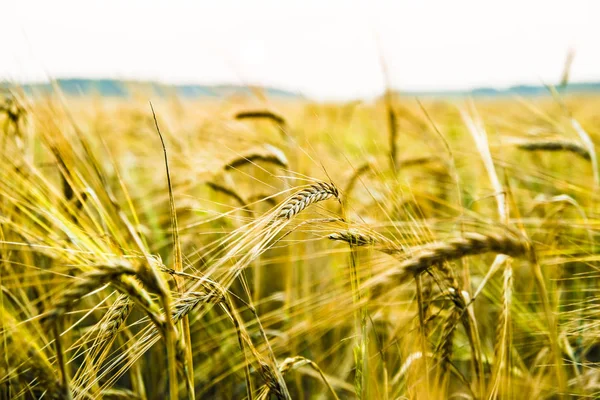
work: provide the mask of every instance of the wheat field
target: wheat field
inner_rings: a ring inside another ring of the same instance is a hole
[[[128,100],[58,95],[33,99],[17,91],[7,96],[0,110],[0,399],[527,399],[596,398],[600,395],[600,341],[597,238],[600,221],[599,171],[595,145],[600,139],[599,97],[550,93],[547,97],[492,99],[415,99],[390,95],[371,102],[324,103],[266,98],[260,94],[202,101],[136,96]]]

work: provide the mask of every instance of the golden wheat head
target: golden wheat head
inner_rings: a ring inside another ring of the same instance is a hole
[[[285,202],[278,215],[278,218],[283,219],[290,219],[312,204],[325,200],[333,198],[339,199],[339,193],[337,188],[333,184],[324,182],[318,182],[296,193]]]
[[[533,258],[534,254],[530,242],[515,235],[503,235],[471,233],[466,233],[463,237],[452,239],[446,242],[436,243],[419,248],[412,257],[405,261],[400,266],[400,270],[402,275],[410,274],[415,275],[425,271],[433,265],[447,261],[459,259],[466,256],[482,254],[490,252],[508,255],[514,257],[528,257]]]

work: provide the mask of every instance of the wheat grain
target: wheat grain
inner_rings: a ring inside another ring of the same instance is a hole
[[[453,271],[450,267],[447,262],[442,262],[438,264],[438,269],[449,287],[457,291],[459,290],[459,285],[458,281],[457,281]]]

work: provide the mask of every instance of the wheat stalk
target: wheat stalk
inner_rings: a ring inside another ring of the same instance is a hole
[[[339,193],[337,188],[333,184],[324,182],[319,182],[301,190],[286,200],[279,212],[278,218],[283,219],[290,219],[312,204],[332,198],[335,198],[339,200]]]
[[[503,370],[510,371],[510,364],[509,364],[511,337],[510,327],[511,321],[510,310],[512,299],[512,284],[513,279],[511,261],[507,260],[504,272],[502,302],[502,308],[500,318],[500,322],[497,327],[496,336],[496,343],[494,351],[494,366],[492,372],[492,382],[488,398],[493,399],[498,397],[500,388]]]

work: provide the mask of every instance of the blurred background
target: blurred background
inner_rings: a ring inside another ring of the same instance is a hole
[[[597,40],[600,36],[600,5],[597,1],[513,0],[500,2],[467,0],[448,2],[443,0],[407,1],[276,1],[266,0],[252,1],[106,1],[100,2],[71,0],[47,1],[4,1],[0,33],[5,40],[0,55],[0,79],[16,82],[39,82],[54,78],[74,78],[154,81],[159,83],[212,85],[223,84],[269,86],[321,100],[364,98],[381,94],[385,84],[382,67],[388,68],[390,83],[394,88],[411,92],[461,91],[482,87],[505,88],[513,85],[553,83],[560,79],[568,52],[575,54],[571,70],[570,82],[588,82],[600,79],[600,54],[597,50]]]

